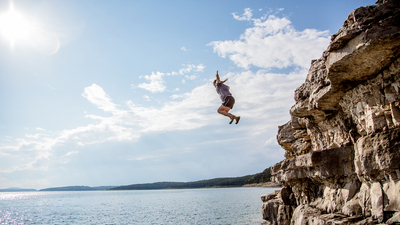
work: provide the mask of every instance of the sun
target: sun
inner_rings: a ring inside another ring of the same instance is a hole
[[[13,47],[15,42],[18,40],[25,40],[29,39],[29,36],[31,32],[31,27],[32,27],[29,21],[22,15],[14,10],[14,8],[12,4],[10,4],[10,8],[8,12],[1,14],[0,15],[0,32],[3,36],[9,40],[12,47]]]

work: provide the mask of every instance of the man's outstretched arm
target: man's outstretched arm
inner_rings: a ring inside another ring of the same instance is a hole
[[[227,81],[229,79],[225,79],[224,81],[221,81],[217,70],[216,79],[218,84],[219,83],[223,83]]]

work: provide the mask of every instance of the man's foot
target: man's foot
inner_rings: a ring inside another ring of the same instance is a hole
[[[240,119],[240,115],[239,117],[235,117],[236,121],[235,125],[236,124],[238,124]]]
[[[230,121],[229,124],[233,124],[231,123],[235,120],[235,116],[232,116]]]

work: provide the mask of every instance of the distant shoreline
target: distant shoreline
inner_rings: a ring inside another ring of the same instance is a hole
[[[282,187],[282,185],[276,183],[270,182],[266,182],[264,183],[260,183],[246,184],[241,187]]]
[[[2,193],[7,192],[41,192],[48,191],[46,192],[63,191],[75,192],[78,191],[120,191],[122,190],[102,189],[96,189],[96,187],[80,186],[70,186],[68,187],[49,188],[40,190],[32,189],[0,189],[1,194]],[[150,189],[124,189],[127,190],[168,190],[189,189],[193,189],[214,188],[229,188],[246,187],[244,188],[253,187],[282,187],[281,185],[271,182],[267,182],[263,183],[259,183],[247,184],[239,186],[211,186],[207,187],[191,188],[185,187],[187,188],[170,188],[154,189],[148,188]],[[76,189],[72,187],[80,187]],[[86,188],[81,188],[84,187]]]

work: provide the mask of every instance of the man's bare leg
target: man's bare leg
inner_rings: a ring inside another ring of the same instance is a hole
[[[229,124],[231,124],[232,123],[234,119],[236,119],[238,123],[238,118],[240,119],[240,117],[237,117],[234,115],[230,113],[229,114],[230,108],[223,105],[222,105],[218,108],[217,112],[218,110],[218,114],[219,113],[230,118],[231,120]]]

